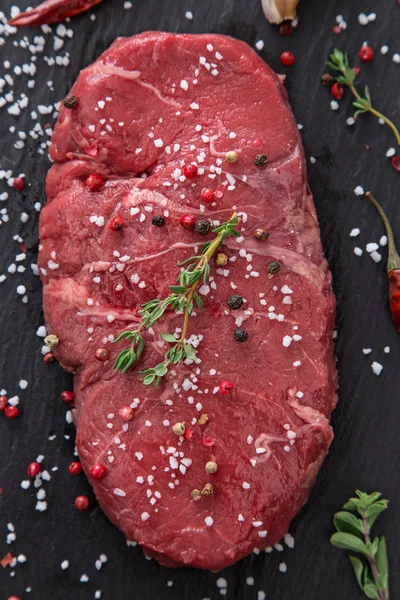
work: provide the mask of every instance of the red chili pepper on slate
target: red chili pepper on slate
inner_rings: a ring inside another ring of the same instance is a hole
[[[400,257],[397,251],[391,226],[387,216],[380,205],[370,192],[366,192],[366,195],[373,204],[381,217],[386,229],[388,240],[388,257],[387,268],[389,283],[389,300],[391,312],[396,325],[397,330],[400,332]]]
[[[54,23],[62,21],[68,17],[73,17],[92,8],[104,0],[47,0],[33,9],[19,14],[15,17],[9,20],[9,24],[16,27],[34,26],[39,25]]]

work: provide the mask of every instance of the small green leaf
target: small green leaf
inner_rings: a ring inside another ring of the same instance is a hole
[[[122,374],[125,374],[132,366],[135,361],[136,357],[135,353],[132,350],[127,357],[127,361],[126,359],[125,363],[122,368]]]
[[[372,583],[366,583],[368,584],[364,585],[362,589],[363,589],[364,593],[367,597],[368,598],[372,600],[376,600],[378,598],[378,594],[376,586]]]
[[[370,506],[378,501],[383,502],[387,503],[386,504],[387,506],[388,501],[383,499],[381,501],[380,499],[382,495],[382,494],[378,492],[374,492],[368,496],[367,502],[368,506]]]
[[[114,344],[125,338],[129,340],[130,340],[134,337],[135,333],[134,331],[130,331],[129,330],[122,332],[112,343]]]
[[[368,87],[367,85],[365,88],[365,96],[368,101],[369,104],[371,104],[371,99]],[[380,493],[378,497],[381,495]]]
[[[198,261],[201,257],[202,256],[193,256],[179,263],[178,262],[178,266],[182,266],[190,263],[194,263]]]
[[[388,564],[387,551],[385,537],[380,537],[378,545],[378,550],[375,557],[379,578],[378,589],[388,590],[388,571],[389,573]]]
[[[186,297],[181,297],[178,303],[180,311],[184,311],[186,307]]]
[[[186,357],[187,358],[193,360],[197,359],[196,358],[196,353],[193,347],[189,344],[184,344],[184,346],[183,346]]]
[[[186,292],[186,288],[183,286],[169,286],[170,291],[176,294],[180,294]]]
[[[378,549],[379,540],[377,537],[376,539],[366,544],[367,549],[370,556],[374,557]]]
[[[348,510],[352,511],[357,510],[360,505],[360,503],[359,499],[355,498],[350,498],[343,506],[344,509],[350,511]]]
[[[353,567],[358,583],[361,588],[363,588],[362,577],[364,566],[363,562],[359,559],[358,558],[353,556],[349,556],[349,558]]]
[[[156,376],[161,377],[165,376],[168,371],[168,369],[165,363],[160,363],[156,365],[154,369],[154,372]]]
[[[203,279],[204,284],[208,284],[207,283],[209,279],[210,273],[210,266],[208,262],[207,262],[204,268],[204,272]]]
[[[138,344],[136,352],[136,356],[137,360],[139,360],[141,355],[144,348],[144,340],[141,335],[138,339]]]
[[[153,383],[155,379],[155,375],[153,374],[149,374],[144,377],[143,380],[144,385],[149,386]]]
[[[351,68],[346,68],[345,75],[345,76],[349,82],[350,81],[351,83],[355,80],[356,76],[356,75],[353,69]]]
[[[212,243],[208,243],[204,245],[201,251],[201,254],[204,255],[207,251],[209,248],[211,244]]]
[[[368,110],[369,106],[369,105],[366,99],[361,98],[353,102],[353,106],[365,112]]]
[[[343,63],[345,59],[345,54],[341,51],[339,49],[335,48],[332,55],[337,62],[339,63]]]
[[[366,555],[368,552],[366,546],[363,541],[354,535],[347,533],[339,532],[332,535],[331,540],[332,545],[338,548],[362,553]]]
[[[335,80],[343,85],[348,85],[349,82],[347,78],[341,75],[338,75]]]
[[[199,295],[196,292],[194,295],[194,300],[196,305],[199,310],[203,310],[203,302]]]
[[[326,64],[333,70],[337,71],[341,71],[341,68],[339,67],[334,63],[330,61],[327,61]]]
[[[182,347],[178,347],[180,348],[177,348],[175,356],[173,360],[173,364],[178,364],[182,359],[184,355],[184,351]]]
[[[339,532],[349,533],[357,536],[361,538],[364,528],[362,521],[355,516],[351,513],[343,511],[334,514],[334,524],[336,528]]]
[[[176,339],[174,334],[168,333],[161,333],[160,336],[163,340],[169,343],[176,343],[177,340]]]

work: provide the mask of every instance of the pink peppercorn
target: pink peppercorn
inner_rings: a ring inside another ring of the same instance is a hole
[[[78,462],[71,462],[68,468],[70,474],[76,476],[82,473],[82,467],[80,463]]]
[[[183,169],[183,173],[186,178],[191,179],[195,177],[198,173],[198,167],[194,164],[187,164],[189,165],[185,165]]]
[[[94,479],[98,480],[102,479],[106,476],[107,472],[106,468],[102,465],[101,464],[97,464],[92,467],[89,472],[90,476]]]
[[[295,61],[295,57],[293,53],[287,51],[282,53],[280,58],[283,65],[284,64],[286,66],[291,66],[293,65]]]
[[[7,406],[5,409],[5,416],[9,419],[13,419],[17,418],[19,414],[19,410],[17,407],[13,406]]]
[[[34,477],[39,474],[40,470],[40,466],[38,462],[33,462],[28,465],[27,470],[28,476],[33,477]]]
[[[85,182],[88,189],[92,192],[96,192],[100,190],[103,186],[104,185],[104,181],[100,174],[92,174],[87,177],[86,182]]]
[[[196,223],[196,219],[194,215],[188,214],[184,214],[180,219],[180,224],[186,229],[193,229]]]
[[[219,392],[223,395],[227,395],[231,389],[233,389],[234,386],[233,383],[227,380],[225,380],[221,382],[219,386]]]
[[[359,55],[363,62],[371,62],[374,56],[374,53],[371,47],[369,46],[364,46],[359,50]]]
[[[82,495],[77,497],[76,496],[74,503],[75,508],[80,511],[85,511],[88,509],[89,505],[89,501],[87,497],[87,496]]]
[[[23,178],[17,177],[15,179],[14,177],[13,185],[14,189],[18,191],[22,191],[24,189],[25,185]]]

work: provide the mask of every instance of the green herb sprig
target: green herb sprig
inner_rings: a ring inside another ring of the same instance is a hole
[[[356,117],[361,114],[369,112],[385,122],[392,130],[396,138],[396,142],[400,145],[400,133],[392,121],[384,115],[373,108],[368,86],[365,86],[364,97],[360,95],[354,85],[356,75],[354,71],[349,65],[348,55],[338,49],[334,49],[333,53],[330,55],[330,59],[326,64],[333,70],[341,73],[342,74],[335,77],[336,81],[350,88],[351,91],[356,99],[353,103],[353,105],[357,110],[354,116]]]
[[[385,537],[378,537],[371,539],[371,528],[377,518],[387,507],[388,501],[381,498],[381,494],[376,492],[369,495],[356,490],[356,498],[352,498],[342,506],[344,510],[335,514],[334,522],[337,532],[330,538],[333,546],[361,554],[367,560],[363,561],[357,557],[350,555],[350,560],[359,585],[368,599],[376,600],[388,600],[389,596],[388,575],[388,561]],[[359,517],[352,513],[357,512]]]
[[[113,367],[116,371],[120,370],[124,374],[140,359],[145,343],[141,332],[150,328],[161,318],[167,309],[178,312],[183,312],[184,318],[181,335],[178,340],[173,333],[161,333],[160,336],[163,340],[172,345],[166,353],[162,362],[153,367],[141,372],[143,383],[148,386],[153,384],[156,388],[168,371],[169,367],[178,363],[185,359],[196,360],[196,353],[193,346],[185,342],[189,319],[192,315],[195,304],[199,310],[203,310],[203,303],[196,290],[201,279],[205,285],[209,280],[211,268],[209,263],[213,255],[228,236],[241,236],[236,228],[241,221],[235,212],[228,221],[211,230],[217,235],[215,239],[204,245],[200,255],[190,257],[177,266],[186,266],[177,279],[177,285],[169,286],[171,294],[163,300],[155,299],[143,304],[139,312],[142,316],[142,320],[137,329],[123,331],[112,343],[117,343],[123,340],[130,341],[130,346],[120,352]]]

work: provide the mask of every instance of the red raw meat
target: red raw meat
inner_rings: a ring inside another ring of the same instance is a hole
[[[41,215],[40,271],[44,287],[44,309],[48,330],[61,338],[53,352],[64,368],[75,374],[75,418],[79,456],[86,474],[97,463],[106,466],[106,477],[92,481],[97,498],[111,521],[142,546],[146,554],[169,566],[185,565],[218,571],[253,551],[277,543],[288,530],[290,521],[305,502],[332,439],[329,417],[336,404],[337,379],[332,340],[335,307],[330,273],[322,253],[318,223],[307,179],[301,139],[281,80],[245,43],[219,35],[180,35],[152,32],[118,40],[96,62],[82,72],[71,91],[78,99],[77,109],[61,109],[50,152],[55,162],[47,177],[48,202]],[[146,347],[138,366],[124,375],[113,371],[114,360],[124,345],[110,343],[123,329],[136,327],[140,305],[153,298],[165,298],[179,271],[177,263],[197,252],[210,236],[202,236],[179,225],[183,213],[225,222],[235,209],[242,215],[241,238],[228,238],[222,249],[230,259],[225,267],[212,266],[210,286],[200,288],[206,309],[189,320],[189,340],[198,350],[197,364],[179,364],[156,391],[141,383],[139,372],[156,364],[167,350],[158,333],[182,327],[182,315],[167,313],[146,336]],[[96,172],[106,181],[100,191],[88,191],[86,178]],[[215,494],[192,501],[191,491],[208,483],[213,485]],[[235,293],[246,298],[241,310],[230,310],[226,300]],[[176,422],[184,422],[191,434],[179,439],[171,429]],[[202,204],[201,189],[219,190],[214,203]],[[122,406],[133,406],[134,418],[127,423],[118,413]],[[191,179],[183,177],[184,165],[196,163],[199,173]],[[256,240],[252,233],[259,227],[271,232],[268,241]],[[248,332],[248,340],[240,344],[232,335],[239,326]],[[97,348],[108,349],[111,360],[101,363],[95,356]],[[226,394],[219,393],[219,384],[227,379],[235,386]],[[209,460],[218,463],[218,473],[207,474],[204,467]],[[238,159],[233,165],[224,160],[226,151],[237,151]],[[253,164],[257,153],[269,157],[266,167]],[[280,261],[280,272],[268,275],[269,261]],[[122,218],[123,228],[112,231],[108,224],[117,217]],[[151,225],[155,214],[166,218],[163,227]],[[209,417],[205,426],[196,422],[204,412]]]

